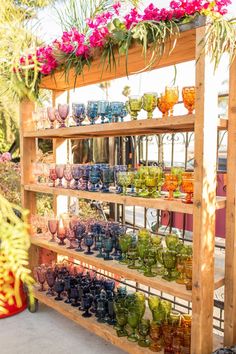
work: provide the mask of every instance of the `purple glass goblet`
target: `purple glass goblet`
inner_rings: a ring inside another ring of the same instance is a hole
[[[64,166],[64,171],[63,175],[67,183],[66,188],[69,189],[71,184],[71,182],[73,178],[71,169],[71,165],[68,164]]]
[[[58,112],[60,117],[62,121],[60,127],[60,128],[64,128],[66,127],[65,122],[67,117],[69,113],[69,105],[67,104],[58,104]]]
[[[81,167],[83,166],[79,164],[73,164],[71,170],[72,176],[75,182],[74,181],[73,189],[78,190],[79,188],[79,184],[80,180],[82,177],[82,172],[83,172]]]
[[[53,107],[47,107],[47,115],[50,122],[50,128],[53,129],[54,127],[54,123],[56,119],[55,110],[55,108]]]
[[[45,273],[46,275],[46,268],[42,266],[39,266],[35,268],[35,270],[37,278],[38,283],[41,285],[41,288],[38,290],[42,292],[46,290],[44,287],[44,284],[46,280]]]
[[[75,226],[74,228],[75,236],[76,240],[77,238],[78,244],[78,248],[76,248],[76,251],[79,252],[85,251],[84,250],[81,245],[82,243],[82,241],[85,235],[86,229],[86,228],[85,224],[79,221]]]
[[[46,295],[50,296],[54,296],[55,294],[54,290],[53,288],[55,283],[56,277],[56,275],[53,269],[54,268],[49,267],[46,271],[45,275],[46,281],[49,287],[48,291],[47,291]]]

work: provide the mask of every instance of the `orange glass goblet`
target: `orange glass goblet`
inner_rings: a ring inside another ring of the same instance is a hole
[[[162,115],[162,117],[164,117],[168,116],[168,112],[169,112],[171,106],[170,105],[167,101],[166,98],[165,94],[161,94],[160,97],[157,98],[157,106],[160,111],[161,111]]]
[[[179,96],[179,92],[178,87],[166,87],[165,89],[165,93],[166,101],[170,106],[170,116],[173,116],[173,108],[176,103],[178,103]]]
[[[186,172],[182,174],[182,186],[183,190],[186,194],[186,196],[184,200],[181,201],[188,204],[192,204],[193,203],[192,196],[193,198],[194,186],[194,182],[193,173],[189,172]]]
[[[166,198],[169,200],[174,200],[174,197],[173,192],[177,189],[178,185],[178,179],[176,175],[170,174],[166,174],[165,177],[165,184],[167,191],[168,189],[169,194]]]
[[[189,86],[191,87],[184,87],[182,90],[182,94],[184,106],[188,109],[188,114],[192,114],[194,109],[195,109],[195,87],[193,86]]]

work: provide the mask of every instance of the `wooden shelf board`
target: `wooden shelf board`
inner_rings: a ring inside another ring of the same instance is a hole
[[[171,295],[176,296],[183,299],[187,301],[191,301],[191,291],[186,290],[185,286],[178,284],[174,282],[169,282],[165,280],[158,276],[151,278],[146,277],[141,273],[136,270],[130,269],[125,265],[123,265],[116,261],[104,261],[103,259],[95,257],[94,255],[87,255],[82,252],[77,252],[74,250],[68,249],[67,246],[60,246],[55,242],[49,242],[48,239],[43,236],[32,236],[31,241],[33,245],[50,250],[58,254],[66,256],[80,261],[93,266],[97,268],[97,269],[101,269],[120,276],[128,280],[131,280],[150,287],[167,293]],[[216,268],[215,273],[215,289],[216,289],[224,285],[224,270]]]
[[[132,342],[129,342],[126,337],[117,337],[116,332],[113,327],[107,324],[99,323],[96,320],[94,316],[88,318],[84,318],[81,313],[76,306],[76,308],[64,303],[63,301],[55,301],[53,298],[46,296],[45,292],[39,292],[35,286],[34,293],[34,297],[38,299],[39,301],[52,308],[66,317],[93,333],[99,336],[128,353],[135,354],[150,354],[150,350],[147,348],[143,348]],[[163,354],[163,351],[157,353]]]
[[[55,310],[66,317],[75,322],[87,330],[106,340],[112,344],[120,348],[124,351],[128,353],[135,354],[150,354],[151,352],[148,348],[144,348],[140,347],[136,344],[128,341],[126,337],[117,337],[116,333],[112,326],[105,324],[97,322],[94,316],[89,318],[82,317],[81,313],[78,309],[68,305],[61,301],[55,301],[53,298],[46,296],[45,292],[39,292],[35,286],[34,291],[34,297],[44,304]],[[223,337],[217,335],[213,335],[213,346],[214,350],[222,346],[223,341]],[[157,353],[163,354],[163,350]]]
[[[145,198],[129,196],[124,196],[119,194],[111,193],[94,192],[74,190],[70,189],[54,187],[54,188],[47,185],[41,184],[29,184],[24,186],[25,191],[30,191],[34,192],[45,193],[55,195],[60,195],[71,196],[83,199],[95,200],[103,202],[107,202],[126,205],[129,206],[137,206],[157,209],[169,211],[178,212],[189,214],[193,214],[193,204],[188,204],[184,203],[179,199],[171,201],[166,200],[164,197],[160,198]],[[226,199],[225,197],[217,197],[216,209],[221,209],[225,207]]]
[[[102,65],[100,56],[93,60],[93,62],[90,68],[84,66],[83,75],[79,75],[75,82],[75,74],[73,69],[71,69],[66,80],[64,72],[58,72],[51,76],[47,76],[42,79],[40,86],[42,88],[57,90],[65,90],[72,89],[75,87],[79,87],[94,84],[103,81],[108,81],[127,76],[126,65],[126,55],[119,55],[119,57],[117,52],[116,59],[118,64],[115,70],[106,70],[106,64],[103,74],[102,71]],[[158,60],[153,64],[152,69],[155,69],[177,64],[192,60],[195,60],[196,31],[194,28],[193,30],[182,32],[178,38],[177,44],[169,56],[167,51],[160,60]],[[152,53],[148,51],[147,56],[147,60],[145,63],[145,59],[142,53],[142,47],[138,44],[133,46],[129,49],[128,62],[128,68],[129,76],[145,69],[147,63]],[[167,49],[170,43],[166,43]]]
[[[71,138],[82,139],[94,137],[128,136],[133,135],[148,135],[164,133],[172,133],[181,132],[194,131],[195,114],[191,115],[186,115],[170,117],[147,119],[132,121],[113,123],[98,124],[92,125],[86,125],[78,127],[74,126],[72,127],[53,129],[47,129],[35,131],[27,131],[24,133],[24,137],[51,138]],[[227,119],[218,119],[218,129],[227,129]]]

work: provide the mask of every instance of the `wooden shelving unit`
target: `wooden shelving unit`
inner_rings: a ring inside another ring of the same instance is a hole
[[[196,107],[195,114],[183,116],[89,126],[75,127],[60,129],[34,130],[32,119],[34,104],[26,100],[21,103],[21,152],[22,174],[22,198],[24,207],[28,208],[31,213],[35,213],[36,203],[36,193],[49,193],[53,195],[55,200],[61,195],[109,202],[127,205],[132,205],[184,213],[193,215],[193,289],[190,293],[183,287],[177,284],[169,283],[158,277],[152,279],[146,278],[137,272],[124,267],[116,262],[108,262],[70,250],[49,242],[43,238],[32,237],[31,266],[37,264],[39,250],[52,251],[54,255],[59,254],[65,255],[140,283],[168,293],[192,302],[192,331],[191,354],[211,354],[213,347],[219,347],[220,343],[213,334],[213,316],[214,290],[224,284],[224,270],[215,269],[214,264],[215,218],[216,210],[222,208],[227,204],[228,214],[233,209],[235,216],[235,189],[231,189],[230,203],[221,197],[216,197],[216,173],[217,129],[230,129],[230,125],[227,120],[217,118],[217,95],[212,66],[204,50],[199,45],[205,34],[206,28],[202,27],[181,34],[176,46],[170,56],[165,56],[152,68],[159,68],[191,60],[196,60]],[[33,184],[32,173],[32,165],[36,157],[36,138],[52,138],[54,144],[55,162],[66,162],[64,144],[67,138],[80,139],[95,137],[138,135],[147,135],[182,131],[194,131],[195,135],[194,205],[187,205],[178,200],[169,202],[163,198],[157,199],[148,199],[125,196],[109,193],[97,193],[78,191]],[[130,353],[147,353],[143,350],[122,338],[118,338],[114,332],[107,326],[98,324],[92,319],[83,319],[77,311],[62,303],[58,303],[35,290],[35,297],[64,315]],[[73,71],[70,71],[68,82],[65,82],[63,73],[57,73],[54,78],[45,77],[42,82],[41,87],[53,90],[53,102],[63,92],[73,87],[74,83]],[[77,78],[76,87],[98,83],[101,78],[101,73],[98,60],[94,61],[90,70],[86,69],[84,75]],[[130,74],[145,67],[140,47],[136,46],[129,52],[129,70]],[[227,332],[228,344],[232,344],[235,320],[230,312],[236,311],[236,303],[234,295],[229,298],[231,304],[225,304],[228,322],[231,327],[224,330]],[[102,80],[109,80],[126,76],[125,63],[125,58],[121,57],[116,72],[108,71],[104,73]],[[235,228],[229,229],[231,240],[227,248],[228,255],[233,255],[235,264]],[[234,108],[230,114],[232,128],[231,141],[235,144],[235,104],[235,98],[230,97]],[[235,280],[235,272],[230,267],[229,258],[226,265],[230,281]],[[234,165],[235,171],[235,161],[230,158],[227,165]],[[233,288],[226,279],[228,291]],[[234,174],[229,178],[232,182]]]
[[[176,296],[187,301],[192,301],[192,292],[187,290],[186,290],[185,286],[178,284],[174,282],[169,282],[165,280],[160,277],[154,277],[152,278],[144,277],[142,273],[140,273],[136,270],[130,269],[127,266],[120,264],[116,261],[104,261],[103,259],[92,256],[87,255],[82,252],[77,252],[74,250],[69,249],[65,246],[60,246],[56,243],[52,242],[49,242],[47,238],[40,236],[35,236],[31,238],[32,244],[43,249],[47,249],[56,253],[62,255],[69,257],[70,259],[74,259],[84,263],[120,276],[128,280],[132,280],[136,282],[164,292],[174,296]],[[222,268],[215,268],[215,289],[217,289],[224,285],[224,271],[221,269],[225,266],[222,263]]]
[[[106,325],[108,324],[98,323],[94,317],[86,318],[82,317],[81,312],[76,308],[69,306],[63,302],[58,302],[47,296],[43,293],[39,291],[35,288],[34,292],[34,296],[42,303],[52,308],[66,317],[75,322],[89,331],[110,342],[114,345],[131,354],[149,354],[151,353],[149,349],[140,347],[134,343],[130,342],[124,337],[117,337],[116,333],[112,326]],[[219,348],[222,344],[222,337],[214,335],[213,340],[213,349]],[[163,354],[164,352],[160,350],[159,354]]]

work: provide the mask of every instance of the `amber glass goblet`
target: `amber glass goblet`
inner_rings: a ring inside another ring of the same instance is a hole
[[[174,191],[177,189],[178,185],[178,179],[176,175],[170,174],[166,174],[165,177],[165,184],[167,191],[168,189],[169,194],[166,198],[171,201],[174,200]]]
[[[177,257],[177,261],[176,268],[178,272],[179,275],[177,279],[176,278],[176,283],[181,284],[185,284],[186,282],[185,266],[185,262],[187,257],[187,255],[182,254],[178,254]]]
[[[188,290],[192,290],[192,259],[190,256],[187,260],[186,258],[185,265],[186,284],[185,282],[186,285],[186,289]]]
[[[182,91],[182,95],[185,108],[188,109],[188,114],[192,114],[195,108],[195,87],[193,86],[189,86],[191,87],[183,87]]]
[[[160,97],[157,98],[157,106],[160,111],[161,111],[162,115],[162,117],[167,117],[170,109],[171,107],[169,103],[167,102],[165,94],[161,94]]]
[[[151,339],[151,343],[149,347],[150,350],[154,352],[158,352],[162,350],[162,336],[161,325],[157,323],[153,322],[152,322],[150,326],[149,334]]]
[[[169,104],[170,108],[170,116],[173,116],[173,108],[176,103],[178,103],[179,96],[179,92],[178,87],[167,87],[165,88],[165,92],[166,102]]]
[[[192,204],[193,203],[192,196],[193,198],[194,186],[194,182],[193,173],[191,172],[186,172],[182,174],[182,186],[183,190],[186,194],[186,196],[184,200],[181,201],[188,204]]]

